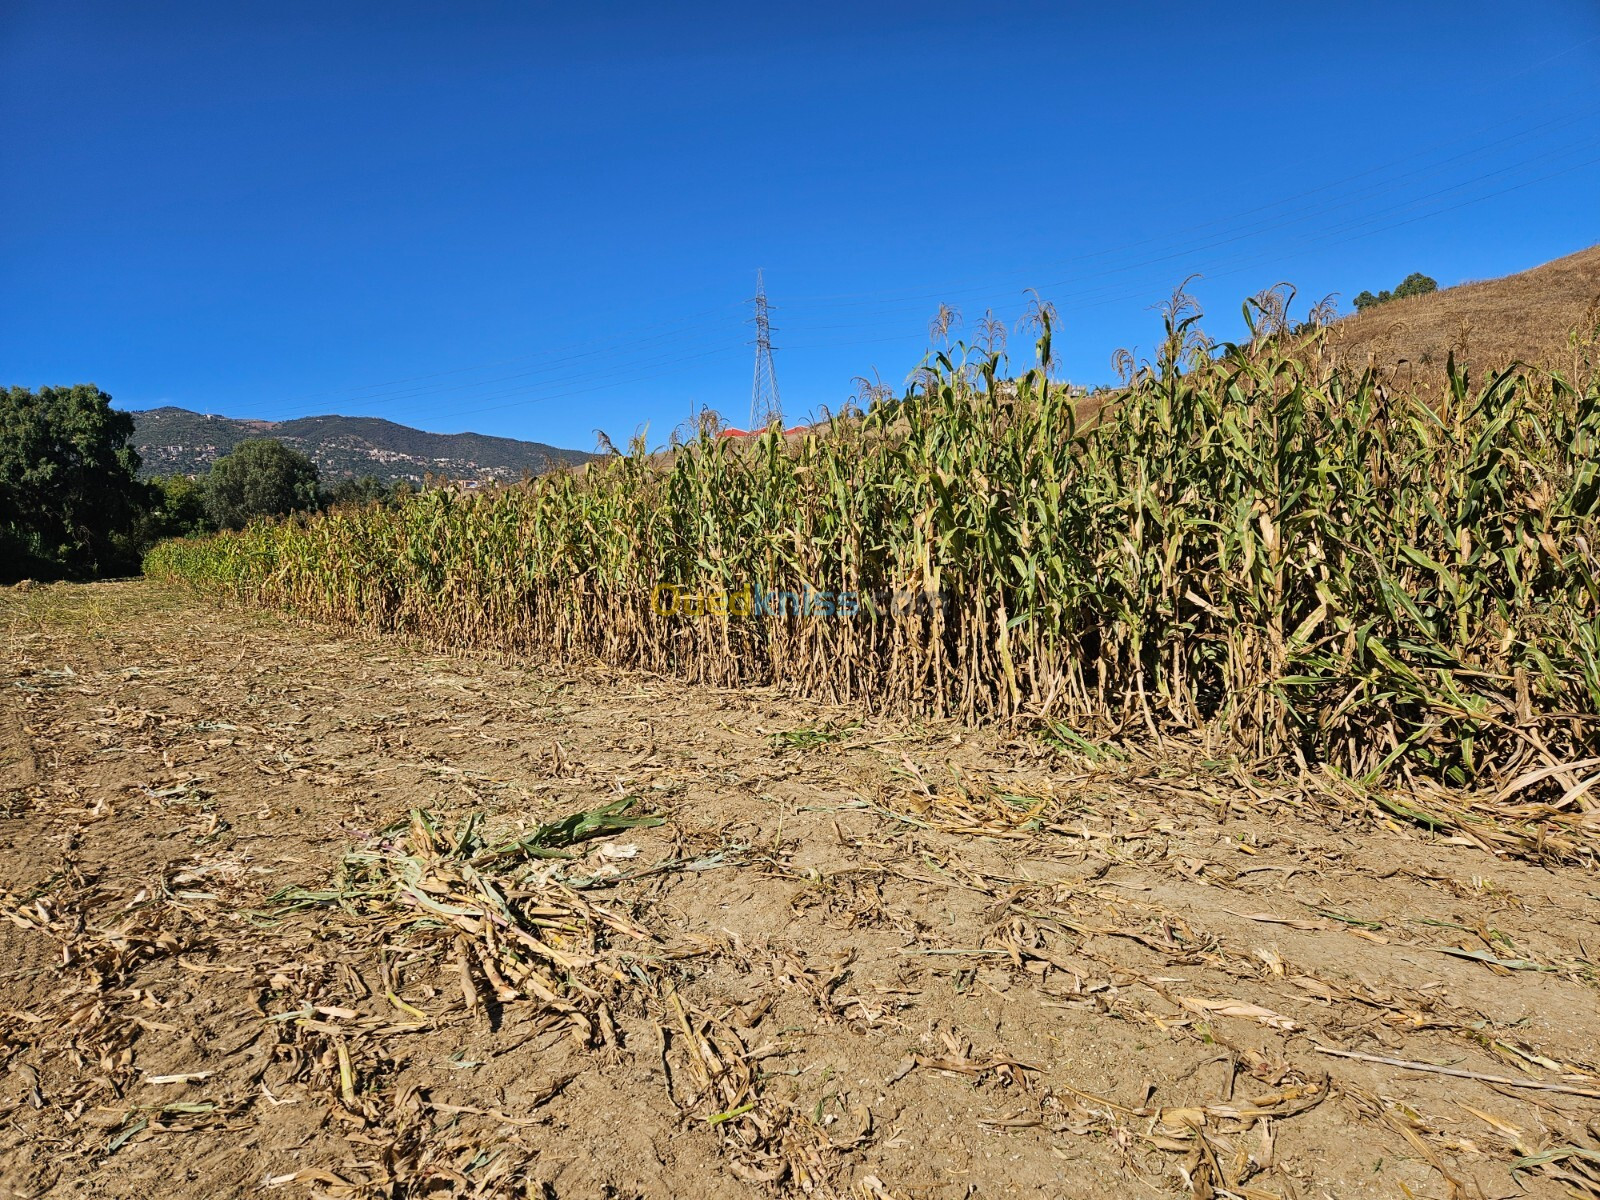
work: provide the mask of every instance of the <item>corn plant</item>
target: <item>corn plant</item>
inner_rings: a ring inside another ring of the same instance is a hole
[[[1456,784],[1491,782],[1595,754],[1600,742],[1600,587],[1594,554],[1600,498],[1600,381],[1512,368],[1474,383],[1451,362],[1441,399],[1393,392],[1378,375],[1325,367],[1321,331],[1271,326],[1241,344],[1211,345],[1183,303],[1169,310],[1163,346],[1080,426],[1078,400],[1038,368],[1012,380],[994,339],[933,354],[904,394],[790,440],[773,431],[741,443],[701,433],[669,454],[630,452],[485,495],[424,491],[397,508],[347,509],[156,548],[147,572],[351,625],[524,655],[598,660],[726,686],[777,683],[825,700],[972,721],[1026,721],[1120,736],[1186,733],[1259,763],[1324,764],[1371,779],[1408,771]],[[856,593],[857,616],[658,615],[651,599],[661,583],[705,593],[770,587]],[[1038,317],[1040,361],[1049,357],[1050,313]],[[896,594],[940,599],[903,607]]]

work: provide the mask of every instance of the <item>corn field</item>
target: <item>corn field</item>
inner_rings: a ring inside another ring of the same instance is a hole
[[[1398,775],[1480,787],[1536,776],[1568,805],[1592,806],[1562,767],[1600,755],[1600,382],[1513,369],[1473,382],[1451,365],[1446,389],[1426,400],[1389,391],[1377,375],[1327,367],[1321,333],[1279,334],[1215,348],[1198,336],[1194,311],[1174,308],[1156,361],[1133,370],[1093,420],[1079,420],[1079,401],[1037,369],[1007,383],[1000,357],[958,347],[931,358],[903,395],[787,440],[774,431],[740,444],[706,435],[665,455],[632,452],[488,494],[424,491],[397,508],[347,509],[156,548],[146,573],[353,626],[521,655],[605,662],[725,686],[775,683],[818,699],[967,721],[1044,723],[1088,737],[1194,737],[1258,766],[1324,766],[1370,780]],[[863,603],[856,616],[658,614],[651,599],[660,583],[705,592],[768,588],[856,593]],[[939,603],[884,603],[893,592],[939,596]]]

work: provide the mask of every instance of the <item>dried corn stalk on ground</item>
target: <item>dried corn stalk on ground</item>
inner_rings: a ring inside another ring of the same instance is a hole
[[[1160,754],[869,717],[760,690],[721,690],[642,675],[506,665],[245,611],[215,611],[166,586],[139,582],[29,589],[0,597],[0,847],[0,1183],[21,1196],[1007,1196],[1479,1197],[1600,1195],[1600,882],[1589,863],[1595,831],[1441,789],[1343,791],[1337,781],[1268,782],[1175,740]]]

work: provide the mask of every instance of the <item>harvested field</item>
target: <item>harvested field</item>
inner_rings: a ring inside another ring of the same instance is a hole
[[[146,581],[14,590],[1,596],[0,779],[0,1064],[0,1182],[11,1196],[828,1196],[1479,1197],[1600,1195],[1600,884],[1592,858],[1420,826],[1170,749],[1157,758],[1061,747],[938,723],[899,723],[755,690],[455,656],[249,610],[210,608],[178,588]]]

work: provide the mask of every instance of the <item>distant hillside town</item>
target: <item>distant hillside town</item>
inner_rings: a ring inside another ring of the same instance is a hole
[[[136,429],[133,445],[141,457],[144,477],[203,474],[216,459],[250,438],[273,438],[313,459],[324,481],[375,476],[385,484],[407,481],[420,484],[430,475],[468,483],[514,480],[589,461],[595,455],[540,443],[471,433],[435,434],[374,417],[319,416],[276,422],[207,415],[171,406],[132,413]]]

